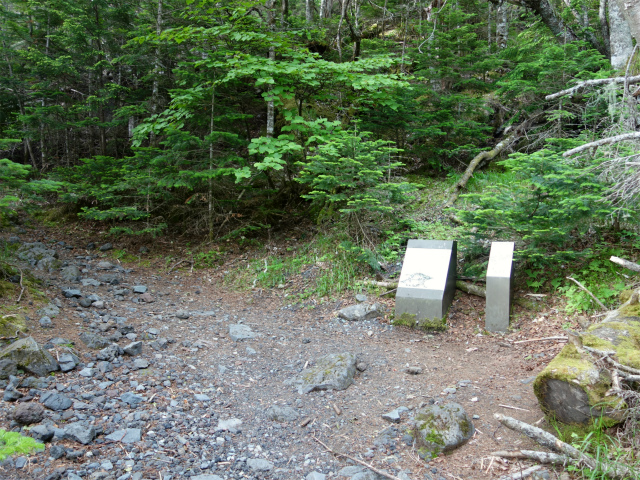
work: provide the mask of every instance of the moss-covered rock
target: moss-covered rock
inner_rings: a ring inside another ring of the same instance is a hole
[[[50,373],[59,369],[58,364],[49,352],[41,347],[32,337],[27,337],[19,340],[6,347],[0,351],[0,360],[7,359],[13,362],[21,368],[37,376],[42,377]]]
[[[18,332],[24,333],[28,331],[28,329],[25,316],[20,314],[9,314],[0,316],[0,337],[12,337],[16,336]]]
[[[420,457],[426,460],[436,457],[440,453],[452,450],[464,444],[473,436],[475,430],[471,420],[461,405],[453,402],[442,405],[432,405],[416,412],[413,434],[417,444]]]

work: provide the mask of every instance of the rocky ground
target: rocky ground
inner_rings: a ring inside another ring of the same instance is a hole
[[[524,466],[490,458],[491,451],[534,446],[525,438],[500,426],[492,414],[499,411],[532,424],[543,418],[530,386],[534,377],[562,346],[561,342],[515,342],[557,334],[569,320],[552,306],[517,292],[526,307],[517,306],[514,316],[515,332],[505,335],[482,335],[484,300],[458,292],[450,313],[448,331],[434,335],[388,324],[393,301],[381,301],[382,312],[367,320],[350,321],[339,318],[339,310],[358,301],[350,296],[334,301],[291,305],[282,290],[229,291],[221,285],[225,270],[167,270],[117,262],[108,250],[71,238],[50,238],[25,232],[10,241],[21,242],[22,261],[44,280],[49,304],[28,306],[30,335],[48,350],[63,370],[39,377],[18,374],[0,382],[5,398],[0,404],[0,427],[47,440],[44,452],[10,458],[0,464],[0,479],[166,480],[191,477],[200,480],[239,479],[297,479],[350,478],[354,480],[382,478],[349,458],[333,455],[321,443],[402,479],[425,480],[494,478]],[[473,419],[475,434],[465,445],[428,462],[420,458],[413,438],[408,435],[418,408],[457,401]],[[352,384],[342,391],[306,390],[289,381],[328,354],[353,354],[357,368]],[[561,473],[550,470],[547,475],[557,479]]]

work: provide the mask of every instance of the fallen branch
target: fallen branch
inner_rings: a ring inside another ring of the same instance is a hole
[[[536,471],[540,470],[543,467],[536,465],[520,471],[507,475],[499,477],[499,480],[521,480],[526,478]]]
[[[530,412],[530,410],[508,405],[503,404],[499,404],[499,406],[504,408],[516,410]]]
[[[558,341],[567,341],[568,339],[567,337],[563,336],[554,336],[550,337],[547,337],[530,339],[522,340],[514,342],[512,343],[517,344],[534,342],[543,341],[549,341],[553,340]]]
[[[505,458],[527,459],[536,461],[543,464],[566,465],[571,462],[567,456],[549,452],[530,450],[521,450],[512,452],[506,451],[501,451],[493,452],[489,455]]]
[[[574,447],[560,440],[551,434],[539,428],[495,412],[494,417],[507,427],[515,431],[523,434],[545,447],[565,455],[570,462],[576,466],[585,466],[615,480],[622,480],[628,478],[638,478],[637,472],[627,466],[615,463],[606,462],[601,459],[598,461],[591,457],[584,454]]]
[[[461,191],[465,188],[467,183],[473,175],[474,171],[479,167],[482,162],[492,160],[518,140],[520,139],[520,135],[514,133],[499,143],[491,150],[482,152],[475,156],[471,161],[461,178],[451,188],[451,192],[449,197],[444,206],[446,207],[450,207],[455,203],[459,196]]]
[[[312,434],[312,438],[321,445],[329,452],[337,456],[341,456],[349,459],[369,469],[374,472],[391,480],[401,480],[397,477],[376,468],[369,464],[349,455],[337,452],[328,447],[328,446],[313,435]]]
[[[613,143],[617,143],[622,141],[640,138],[640,132],[634,132],[606,138],[597,141],[591,142],[567,151],[563,153],[563,157],[568,157],[574,154],[579,153],[590,148],[592,148]]]
[[[466,282],[458,280],[456,283],[456,288],[467,293],[481,297],[486,298],[486,288],[481,286]]]
[[[183,263],[188,263],[192,265],[193,265],[193,262],[189,260],[183,259],[179,261],[172,266],[167,273],[171,273],[176,267]]]
[[[608,310],[602,302],[590,291],[582,284],[577,280],[575,278],[568,276],[570,277],[565,277],[568,279],[572,281],[577,284],[579,288],[580,288],[587,293],[601,306],[604,311]]]
[[[610,259],[611,262],[618,264],[628,269],[636,272],[640,272],[640,266],[636,263],[615,256],[611,256]]]
[[[640,75],[636,76],[630,77],[627,78],[623,77],[617,77],[613,78],[589,80],[581,82],[576,85],[572,87],[553,94],[547,95],[544,100],[552,100],[566,95],[575,93],[578,90],[587,86],[592,86],[605,85],[610,83],[623,84],[627,81],[631,84],[640,82]]]

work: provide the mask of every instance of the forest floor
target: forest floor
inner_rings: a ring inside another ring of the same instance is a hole
[[[530,440],[501,426],[492,415],[499,412],[553,431],[544,419],[532,389],[533,379],[560,350],[564,342],[535,340],[561,334],[568,325],[577,328],[576,319],[565,315],[560,299],[523,290],[515,291],[511,332],[504,334],[484,333],[484,299],[458,291],[449,312],[447,331],[432,333],[389,325],[395,302],[368,293],[368,301],[383,303],[386,315],[366,322],[347,322],[338,318],[338,309],[356,303],[353,291],[324,301],[312,298],[294,304],[284,289],[230,288],[224,278],[233,269],[247,269],[247,255],[228,256],[224,265],[210,269],[173,268],[162,259],[171,254],[176,260],[178,246],[167,241],[150,244],[149,262],[121,263],[110,251],[86,250],[87,242],[105,243],[95,232],[36,227],[19,234],[21,242],[40,241],[58,250],[62,264],[79,266],[85,277],[98,276],[97,262],[110,261],[122,277],[121,285],[77,286],[61,280],[59,271],[33,273],[45,281],[47,299],[63,305],[51,328],[41,328],[35,310],[43,305],[26,295],[15,308],[29,315],[32,336],[42,345],[59,336],[69,340],[86,366],[97,359],[78,336],[100,318],[93,308],[84,308],[61,294],[64,288],[79,288],[85,296],[93,293],[106,302],[101,316],[126,318],[139,340],[146,339],[142,355],[151,365],[138,371],[126,362],[113,364],[114,371],[88,378],[78,376],[78,369],[54,376],[55,384],[48,387],[90,405],[89,412],[72,409],[64,414],[46,411],[47,420],[61,429],[65,423],[77,421],[93,422],[105,432],[134,425],[142,429],[142,441],[128,447],[98,440],[87,447],[65,440],[53,441],[74,452],[81,448],[80,456],[53,460],[47,452],[32,457],[30,462],[17,471],[9,463],[0,468],[1,479],[43,479],[56,470],[74,472],[85,478],[169,479],[214,474],[224,478],[303,479],[314,470],[336,479],[339,471],[355,462],[329,454],[315,437],[337,452],[345,453],[397,476],[402,470],[411,479],[489,479],[524,468],[522,462],[507,462],[490,457],[492,451],[534,447]],[[459,402],[473,419],[477,431],[467,444],[429,462],[422,461],[404,433],[411,429],[411,416],[422,406],[432,402]],[[301,394],[283,382],[328,353],[351,352],[366,367],[346,390]],[[266,409],[275,405],[292,407],[297,413],[296,419],[279,423],[270,419]],[[229,337],[229,324],[245,323],[258,335],[252,339],[235,342]],[[147,286],[150,300],[147,304],[131,293],[114,297],[114,290],[137,285]],[[145,395],[145,402],[136,408],[116,400],[118,395],[129,390]],[[381,415],[402,406],[410,410],[399,425],[389,424]],[[0,428],[10,429],[9,414],[14,405],[0,401]],[[222,432],[215,422],[234,418],[242,421],[241,427]],[[263,470],[249,465],[251,457],[269,461]],[[408,366],[421,367],[423,374],[408,375]],[[561,470],[550,470],[551,478],[559,478]],[[294,288],[298,279],[292,278],[287,288]],[[105,388],[99,382],[107,379],[112,382]],[[73,249],[57,246],[61,241]]]

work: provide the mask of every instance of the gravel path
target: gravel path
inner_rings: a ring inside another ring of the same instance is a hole
[[[382,317],[353,323],[337,317],[338,308],[356,303],[355,297],[321,305],[290,306],[281,292],[248,291],[239,293],[225,290],[216,274],[205,270],[164,273],[131,265],[123,267],[100,251],[49,240],[47,244],[22,246],[23,260],[34,263],[35,273],[47,282],[47,296],[54,306],[30,315],[31,333],[68,371],[37,380],[22,376],[0,381],[5,391],[17,391],[18,401],[0,401],[0,427],[42,438],[54,433],[44,452],[27,457],[12,457],[0,465],[0,479],[168,480],[189,477],[197,480],[350,478],[355,480],[383,478],[345,458],[332,455],[314,440],[314,436],[336,451],[346,453],[402,479],[427,480],[492,478],[514,467],[486,460],[490,451],[532,446],[527,440],[500,427],[491,414],[500,411],[532,423],[542,417],[531,388],[531,380],[558,346],[546,346],[547,353],[532,345],[513,345],[515,334],[506,337],[477,335],[481,302],[472,296],[457,297],[449,317],[454,326],[446,334],[432,335],[391,325]],[[429,462],[420,459],[409,432],[413,413],[418,407],[451,400],[460,403],[473,418],[477,431],[469,444]],[[346,390],[301,392],[286,382],[329,353],[351,353],[358,359],[355,380]],[[42,420],[26,428],[11,420],[18,405],[43,404]],[[29,254],[39,248],[55,251],[54,261],[44,262]],[[506,411],[502,404],[519,408]]]

